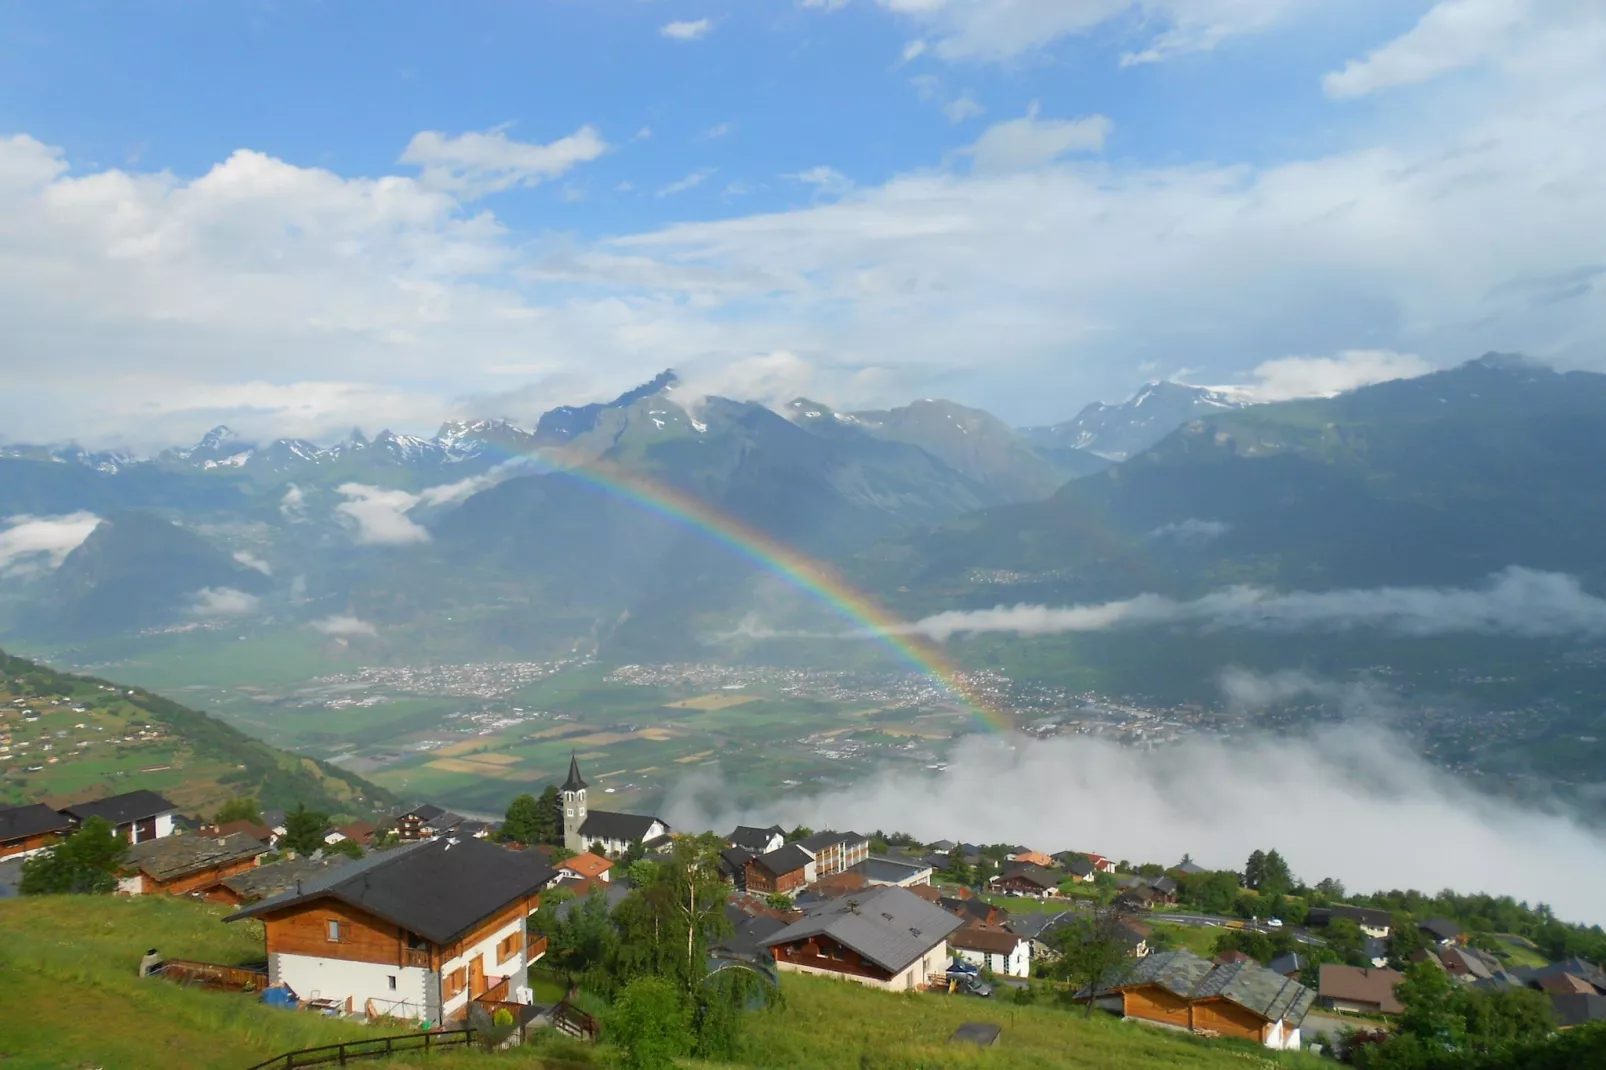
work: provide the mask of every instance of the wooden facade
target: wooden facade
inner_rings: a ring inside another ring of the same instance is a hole
[[[748,891],[761,894],[793,894],[807,884],[805,866],[778,876],[772,874],[754,858],[745,864],[746,887]]]
[[[1277,1023],[1268,1021],[1252,1011],[1226,999],[1218,998],[1190,1001],[1158,985],[1146,985],[1121,990],[1124,1016],[1194,1031],[1204,1031],[1226,1036],[1252,1040],[1265,1045]]]
[[[53,832],[48,832],[16,839],[0,842],[0,859],[42,849],[58,841],[58,835]]]
[[[140,883],[140,894],[157,894],[186,895],[197,891],[209,900],[227,902],[231,900],[214,898],[216,891],[230,892],[220,884],[223,880],[256,867],[258,863],[257,857],[249,857],[224,863],[174,877],[164,881],[142,872],[137,875]]]
[[[827,935],[822,934],[789,943],[773,946],[771,950],[778,965],[809,968],[857,977],[868,978],[886,984],[893,980],[893,974],[881,966],[865,960],[855,951],[840,944]]]

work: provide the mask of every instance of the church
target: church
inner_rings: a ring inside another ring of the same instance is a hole
[[[576,755],[572,755],[567,779],[560,789],[563,807],[564,846],[577,854],[589,851],[613,857],[624,855],[632,843],[640,842],[649,849],[668,839],[671,830],[667,823],[656,817],[592,810],[588,808],[587,799],[588,786],[581,776]]]

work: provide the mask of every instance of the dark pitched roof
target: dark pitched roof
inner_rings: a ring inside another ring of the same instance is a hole
[[[959,898],[943,896],[939,898],[938,905],[966,921],[987,919],[996,910],[1000,914],[1007,915],[1007,911],[994,906],[983,898]],[[1040,915],[1044,912],[1038,911],[1030,913]]]
[[[1606,1021],[1606,996],[1573,993],[1571,994],[1551,994],[1550,999],[1557,1025],[1564,1028],[1582,1025],[1592,1022]]]
[[[629,842],[646,839],[652,825],[661,820],[655,817],[594,810],[590,810],[579,831],[581,835],[613,841]]]
[[[1065,911],[1055,914],[1050,914],[1045,911],[1026,911],[1009,917],[1004,923],[1010,930],[1030,939],[1045,939],[1055,929],[1078,916],[1073,911]]]
[[[814,861],[814,857],[795,843],[753,858],[752,862],[777,877],[803,869]]]
[[[580,774],[576,755],[571,752],[571,761],[567,779],[560,789],[562,791],[578,791],[587,788],[587,784],[582,778]]]
[[[1175,871],[1188,875],[1194,875],[1203,873],[1208,871],[1204,867],[1190,861],[1186,861],[1180,863],[1174,867]]]
[[[1464,931],[1459,925],[1452,920],[1441,917],[1437,917],[1424,920],[1418,923],[1418,927],[1441,940],[1452,940],[1462,935]]]
[[[1286,977],[1301,973],[1308,963],[1307,957],[1297,952],[1290,952],[1273,959],[1267,964],[1267,968]]]
[[[741,847],[726,847],[721,849],[722,867],[726,872],[733,874],[743,871],[747,861],[755,857],[755,853]]]
[[[432,804],[424,804],[398,816],[400,817],[416,817],[425,822],[433,821],[438,817],[449,812]]]
[[[896,975],[934,947],[962,924],[959,919],[901,887],[884,886],[865,893],[849,895],[810,908],[804,917],[762,941],[764,946],[774,946],[824,934]]]
[[[0,809],[0,842],[22,839],[54,832],[60,832],[70,828],[71,823],[65,816],[45,804],[33,804],[14,808]]]
[[[868,838],[855,832],[836,832],[828,830],[814,833],[810,836],[797,841],[798,845],[816,855],[821,851],[830,846],[839,844],[844,846],[850,843],[868,842]]]
[[[446,944],[513,901],[536,892],[554,877],[556,872],[531,853],[509,851],[480,840],[433,839],[378,852],[302,883],[300,892],[289,891],[231,915],[227,920],[261,916],[329,896],[389,921],[438,944]]]
[[[1064,879],[1062,875],[1031,863],[1008,863],[1000,875],[999,880],[1021,879],[1044,889],[1057,887],[1058,883]]]
[[[115,826],[126,824],[156,816],[176,809],[174,804],[152,791],[144,789],[62,808],[60,812],[82,822],[94,817],[100,817]]]
[[[1091,861],[1084,856],[1073,856],[1067,852],[1063,858],[1059,855],[1053,856],[1061,865],[1064,870],[1075,876],[1084,878],[1095,872],[1095,868]]]
[[[737,826],[727,838],[727,842],[733,846],[744,848],[754,852],[762,852],[767,848],[770,841],[775,835],[782,835],[784,841],[784,832],[778,825],[767,828],[761,828],[749,826]]]
[[[129,848],[125,863],[129,868],[136,869],[157,880],[165,882],[212,867],[255,858],[268,852],[268,845],[248,834],[236,833],[217,838],[185,835],[147,840]]]

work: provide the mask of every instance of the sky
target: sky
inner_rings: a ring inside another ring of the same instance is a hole
[[[1490,350],[1525,352],[1563,367],[1606,368],[1606,6],[1590,0],[476,0],[355,5],[304,0],[58,0],[0,6],[0,439],[151,448],[191,440],[218,422],[254,436],[333,437],[354,427],[430,432],[444,419],[504,415],[527,423],[549,406],[607,398],[672,366],[704,391],[776,403],[801,393],[847,409],[946,396],[1023,424],[1065,420],[1090,400],[1119,400],[1149,378],[1266,386],[1282,397],[1458,363]]]

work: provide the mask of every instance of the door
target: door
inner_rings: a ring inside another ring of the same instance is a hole
[[[488,987],[483,963],[483,954],[475,957],[470,965],[470,987],[469,991],[470,999],[475,999],[484,994]]]
[[[134,826],[133,842],[138,843],[156,838],[156,817],[149,817],[136,822]]]

